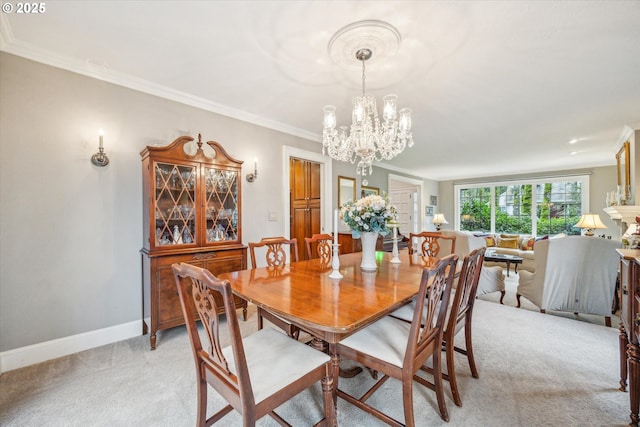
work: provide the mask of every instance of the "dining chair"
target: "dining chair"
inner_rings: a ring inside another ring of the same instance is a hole
[[[286,248],[290,248],[291,260],[297,263],[298,259],[298,248],[296,239],[287,239],[283,237],[269,237],[260,239],[260,242],[249,242],[250,255],[253,269],[257,267],[256,254],[256,249],[266,247],[265,257],[267,265],[270,269],[281,269],[286,265],[287,259]],[[266,319],[273,324],[285,331],[291,337],[297,340],[299,337],[300,329],[290,322],[274,314],[263,308],[258,306],[257,308],[258,330],[263,329],[264,319]]]
[[[328,234],[313,234],[312,237],[305,237],[305,241],[307,254],[308,259],[319,258],[323,261],[322,262],[327,264],[331,261],[332,253],[333,237]],[[315,253],[313,249],[315,245]]]
[[[413,254],[415,252],[413,245],[415,237],[421,250],[421,255],[431,257],[437,257],[441,247],[441,241],[443,245],[447,240],[451,249],[447,253],[455,253],[455,244],[456,236],[445,235],[441,232],[430,232],[425,231],[418,233],[409,233],[409,254]]]
[[[172,265],[182,309],[196,367],[197,381],[197,426],[208,426],[218,421],[234,409],[242,414],[244,426],[253,426],[258,418],[269,415],[282,425],[288,425],[274,410],[300,392],[323,380],[330,374],[330,356],[287,337],[271,328],[260,330],[246,337],[242,337],[233,300],[230,282],[217,279],[210,271],[185,263]],[[208,384],[229,403],[223,408],[207,419],[207,404]],[[196,321],[199,316],[209,342],[209,351],[203,348]],[[222,298],[226,320],[219,318],[217,304],[213,294],[219,294]],[[332,407],[332,397],[328,387],[323,394],[324,409]],[[228,332],[231,344],[223,348],[223,331]]]
[[[444,333],[447,363],[447,371],[442,377],[449,381],[454,401],[457,406],[462,406],[462,401],[458,390],[454,362],[455,351],[466,356],[473,378],[479,378],[474,356],[472,342],[472,315],[486,248],[483,247],[470,252],[464,259],[461,271]],[[463,327],[465,331],[465,348],[455,346],[455,337]]]
[[[482,247],[474,250],[465,256],[457,282],[447,316],[446,325],[443,334],[444,349],[446,353],[446,371],[442,375],[444,380],[449,381],[454,402],[458,406],[462,406],[462,402],[458,388],[454,364],[455,352],[461,353],[467,357],[473,378],[479,378],[474,356],[472,342],[472,315],[486,248]],[[390,316],[406,322],[412,322],[412,315],[415,305],[415,300],[393,312]],[[455,336],[464,326],[465,332],[465,348],[455,346]],[[433,373],[431,368],[423,367],[424,372]]]
[[[442,354],[441,349],[445,319],[458,257],[452,254],[438,261],[432,269],[423,269],[417,299],[428,304],[416,304],[411,324],[406,322],[387,316],[366,327],[338,343],[335,349],[340,357],[356,361],[383,375],[367,392],[358,398],[338,388],[337,393],[341,398],[381,420],[393,426],[400,426],[404,424],[365,402],[387,379],[394,378],[402,382],[402,396],[404,412],[404,421],[407,426],[414,426],[413,401],[413,380],[435,391],[440,415],[443,420],[449,421],[444,394],[441,371],[442,365]],[[433,384],[416,374],[431,356],[433,365]],[[423,327],[422,318],[426,320]]]

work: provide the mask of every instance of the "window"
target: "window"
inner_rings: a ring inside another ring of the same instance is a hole
[[[508,186],[499,186],[495,187],[495,231],[499,233],[516,234],[532,234],[532,228],[531,214],[532,206],[532,185],[510,185]]]
[[[459,192],[461,210],[460,211],[460,230],[471,231],[490,232],[492,228],[491,225],[491,187],[474,187],[472,188],[462,188]]]
[[[588,212],[588,176],[581,176],[540,179],[514,182],[501,182],[460,185],[455,185],[456,199],[456,229],[472,232],[540,235],[561,233],[570,234],[580,234],[580,229],[573,226],[579,221],[582,212]]]

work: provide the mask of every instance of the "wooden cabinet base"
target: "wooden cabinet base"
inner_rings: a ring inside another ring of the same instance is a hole
[[[618,249],[617,252],[621,255],[620,266],[620,286],[618,290],[619,294],[621,323],[619,327],[620,373],[619,390],[624,391],[628,389],[630,405],[630,421],[629,426],[639,427],[640,419],[639,413],[640,407],[640,250]]]
[[[171,268],[171,264],[185,262],[209,270],[215,275],[231,271],[246,269],[246,247],[237,246],[223,249],[219,249],[188,253],[164,255],[151,255],[143,251],[142,256],[143,282],[143,316],[144,322],[143,331],[148,328],[150,335],[150,346],[152,350],[156,348],[158,331],[185,324],[175,281]],[[243,319],[247,320],[247,301],[234,296],[235,307],[243,309]],[[218,313],[223,313],[222,299],[216,298],[217,309]],[[145,324],[149,318],[149,325]]]

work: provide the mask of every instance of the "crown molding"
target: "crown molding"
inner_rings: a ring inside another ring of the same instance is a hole
[[[424,176],[423,176],[419,174],[414,171],[402,168],[396,166],[381,162],[377,163],[374,163],[373,166],[397,172],[403,173],[409,175],[413,177],[418,177],[422,179],[427,179],[437,181],[437,180]]]
[[[44,64],[131,89],[225,116],[316,142],[321,142],[321,135],[311,132],[244,111],[184,92],[180,91],[123,73],[118,72],[88,61],[83,61],[53,53],[25,42],[17,41],[13,35],[11,28],[4,14],[0,14],[0,50],[9,53]]]

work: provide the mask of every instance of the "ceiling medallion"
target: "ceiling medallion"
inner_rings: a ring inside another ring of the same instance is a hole
[[[337,32],[329,42],[328,51],[335,63],[340,64],[344,58],[337,54],[339,47],[352,54],[350,62],[358,64],[353,59],[360,61],[362,68],[362,96],[353,97],[352,124],[348,133],[347,126],[343,125],[336,129],[335,107],[331,105],[324,106],[323,147],[323,154],[328,153],[332,159],[354,163],[359,159],[357,166],[356,173],[364,176],[372,174],[372,165],[373,161],[390,160],[408,147],[413,147],[411,127],[411,109],[404,108],[397,112],[397,96],[392,94],[384,97],[382,123],[378,116],[375,97],[367,96],[365,92],[365,63],[378,53],[375,49],[379,47],[383,55],[388,58],[396,54],[401,38],[396,29],[389,24],[379,21],[361,21],[345,27]]]

